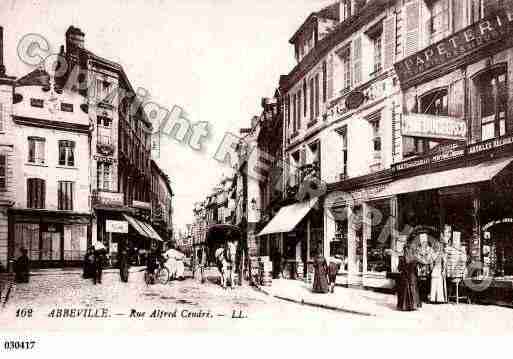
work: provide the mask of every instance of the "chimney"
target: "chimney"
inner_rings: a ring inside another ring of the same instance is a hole
[[[3,35],[3,28],[4,27],[0,26],[0,76],[4,76],[5,74],[4,58],[3,54],[4,56]]]
[[[66,38],[66,51],[70,52],[77,48],[79,48],[83,49],[84,47],[84,39],[85,35],[80,29],[73,26],[70,26],[66,32],[65,34]]]

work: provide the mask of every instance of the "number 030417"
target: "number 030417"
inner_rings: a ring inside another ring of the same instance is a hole
[[[32,340],[33,341],[4,341],[4,349],[7,350],[27,350],[34,349],[36,344],[36,341]]]

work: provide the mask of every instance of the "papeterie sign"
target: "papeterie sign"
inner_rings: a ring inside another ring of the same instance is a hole
[[[447,38],[432,45],[396,63],[395,68],[402,86],[404,87],[413,85],[412,81],[420,75],[440,65],[450,69],[449,65],[489,45],[512,36],[513,32],[513,12],[507,9],[502,12],[481,20]]]
[[[428,114],[420,114],[412,113],[403,116],[401,130],[403,136],[419,137],[426,138],[451,140],[460,141],[465,141],[467,134],[467,128],[465,120],[453,117],[443,116],[439,116]]]

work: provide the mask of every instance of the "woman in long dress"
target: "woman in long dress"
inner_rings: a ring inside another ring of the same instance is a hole
[[[404,250],[404,255],[399,258],[399,266],[400,276],[398,285],[397,296],[398,299],[397,304],[397,308],[402,311],[412,311],[416,310],[422,306],[419,294],[417,274],[417,266],[418,262],[410,243]]]
[[[318,253],[314,260],[314,275],[313,288],[313,292],[318,293],[329,293],[328,280],[327,274],[328,272],[328,268],[326,260],[322,255],[323,254]]]
[[[434,252],[432,265],[431,280],[430,301],[434,303],[447,303],[446,273],[446,256],[444,251],[440,243],[436,243]]]

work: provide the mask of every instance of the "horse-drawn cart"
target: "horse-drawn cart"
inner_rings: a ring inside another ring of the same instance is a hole
[[[228,281],[233,289],[235,282],[238,282],[235,277],[240,277],[237,268],[237,254],[240,242],[242,238],[241,230],[237,226],[226,224],[215,224],[210,226],[207,230],[204,243],[203,242],[204,254],[208,262],[215,263],[220,273],[221,285],[225,288]]]

